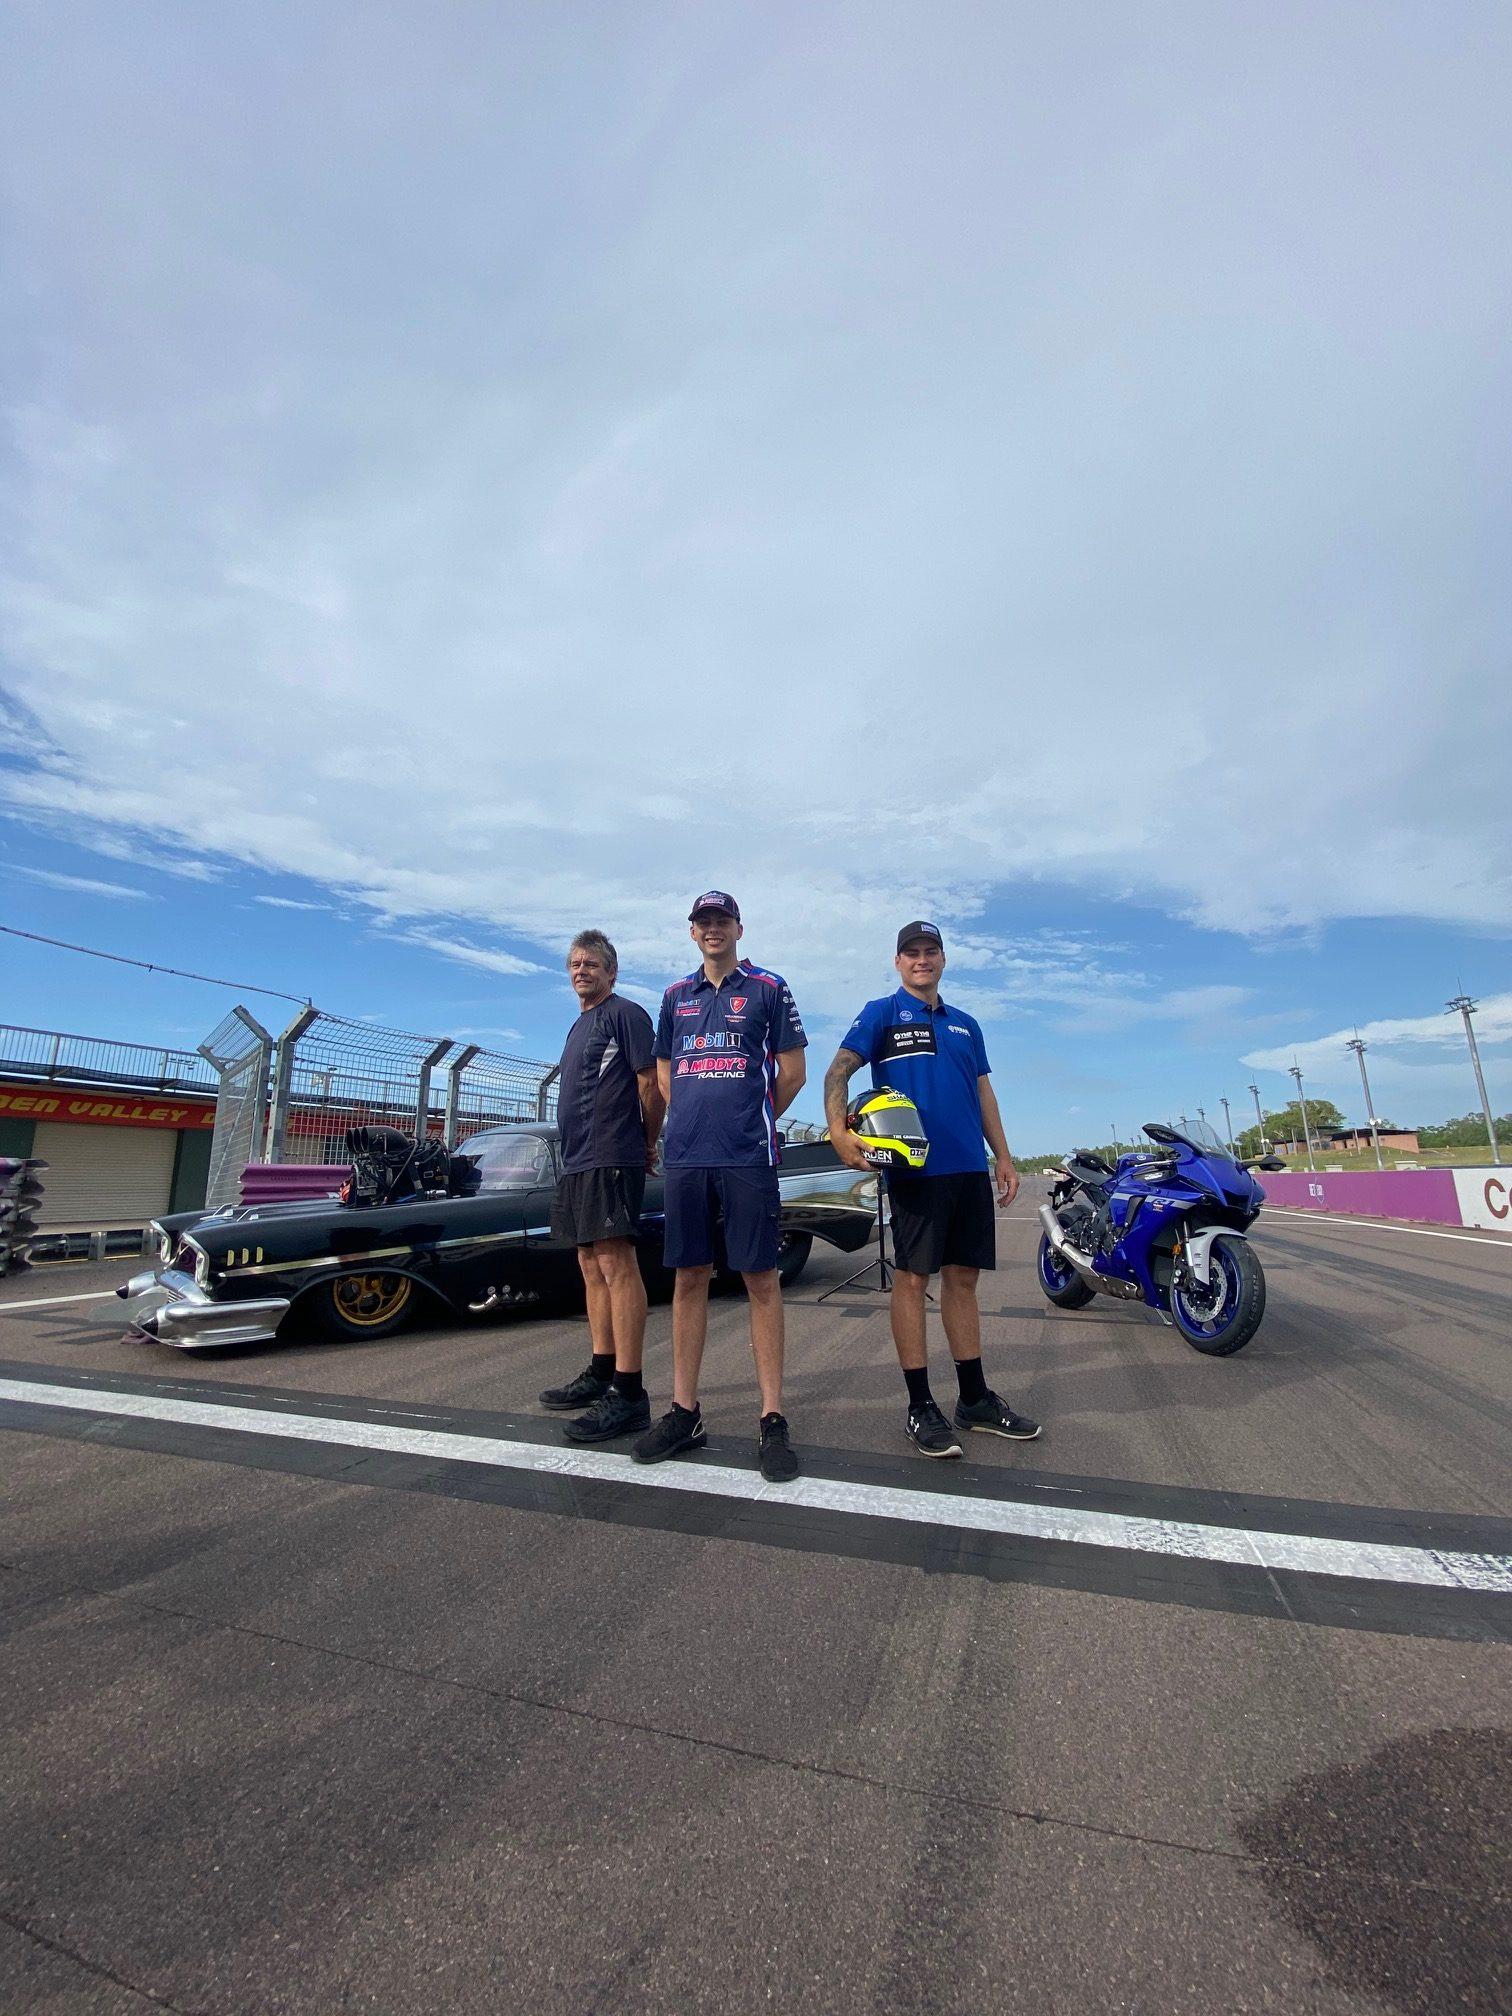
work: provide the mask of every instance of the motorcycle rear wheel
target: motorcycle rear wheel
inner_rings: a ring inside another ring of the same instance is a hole
[[[1069,1310],[1083,1307],[1094,1299],[1096,1293],[1068,1263],[1064,1262],[1046,1235],[1042,1234],[1037,1257],[1037,1276],[1043,1293],[1054,1306]]]
[[[1211,1252],[1211,1284],[1222,1288],[1222,1302],[1197,1290],[1194,1284],[1173,1282],[1170,1295],[1170,1312],[1176,1326],[1192,1348],[1209,1356],[1234,1355],[1252,1339],[1263,1318],[1266,1301],[1266,1284],[1262,1266],[1246,1239],[1221,1237],[1214,1240]]]

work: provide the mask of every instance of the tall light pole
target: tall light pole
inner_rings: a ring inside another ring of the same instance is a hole
[[[1366,1105],[1366,1109],[1378,1170],[1384,1169],[1384,1165],[1377,1125],[1364,1059],[1366,1044],[1356,1035],[1345,1047],[1356,1054]]]
[[[1226,1096],[1221,1096],[1220,1101],[1225,1114],[1225,1129],[1227,1142],[1231,1155],[1236,1155],[1229,1102]]]
[[[1255,1083],[1251,1083],[1248,1088],[1253,1096],[1256,1110],[1260,1152],[1264,1155],[1268,1149],[1268,1145],[1265,1133],[1265,1125],[1258,1087]]]
[[[1114,1160],[1116,1165],[1120,1155],[1120,1148],[1118,1139],[1116,1123],[1114,1123],[1112,1134],[1112,1142],[1114,1154]]]
[[[1492,1163],[1500,1166],[1501,1158],[1491,1108],[1487,1094],[1471,1016],[1478,1005],[1469,995],[1459,994],[1446,1005],[1450,1012],[1458,1011],[1462,1016],[1490,1146]]]
[[[1302,1084],[1302,1074],[1299,1066],[1295,1063],[1288,1071],[1296,1083],[1303,1124],[1309,1171],[1315,1171],[1315,1167],[1309,1117]]]

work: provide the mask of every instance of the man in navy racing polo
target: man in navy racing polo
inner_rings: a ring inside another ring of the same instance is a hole
[[[826,1075],[825,1096],[831,1141],[844,1164],[867,1170],[863,1142],[846,1125],[847,1089],[854,1071],[870,1063],[875,1086],[887,1085],[909,1097],[918,1109],[930,1147],[923,1172],[887,1174],[896,1263],[891,1299],[892,1332],[909,1395],[907,1431],[920,1453],[934,1457],[961,1457],[962,1445],[930,1392],[927,1367],[925,1298],[930,1275],[941,1274],[941,1313],[960,1388],[954,1427],[1028,1440],[1040,1434],[1039,1425],[1014,1411],[986,1386],[982,1365],[977,1285],[980,1271],[996,1267],[993,1184],[987,1173],[984,1137],[995,1155],[997,1202],[1006,1207],[1017,1194],[1018,1182],[991,1082],[985,1044],[976,1019],[940,999],[939,987],[946,961],[940,932],[935,924],[917,919],[899,930],[895,963],[902,984],[894,994],[867,1002],[852,1025]]]
[[[702,954],[701,966],[665,991],[655,1045],[660,1086],[668,1108],[663,1154],[665,1192],[665,1259],[676,1272],[673,1306],[674,1404],[632,1448],[637,1461],[655,1462],[702,1446],[707,1438],[696,1393],[707,1331],[707,1303],[715,1251],[716,1220],[722,1220],[726,1261],[744,1277],[749,1306],[751,1343],[762,1398],[758,1441],[760,1472],[770,1481],[789,1481],[799,1470],[782,1411],[784,1324],[778,1266],[780,1231],[778,1120],[804,1084],[806,1034],[783,977],[737,957],[742,929],[738,905],[726,892],[711,889],[696,901],[689,916],[690,935]]]

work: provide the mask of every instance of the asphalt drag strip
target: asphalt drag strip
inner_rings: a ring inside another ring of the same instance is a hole
[[[804,1447],[804,1473],[793,1485],[769,1486],[755,1470],[750,1444],[713,1440],[701,1455],[654,1466],[636,1465],[625,1451],[566,1446],[556,1424],[533,1418],[177,1379],[101,1375],[11,1363],[0,1381],[0,1428],[362,1485],[489,1503],[548,1514],[923,1568],[1348,1628],[1424,1636],[1512,1643],[1512,1522],[1483,1516],[1443,1515],[1039,1474],[1031,1478],[962,1462],[935,1466]]]

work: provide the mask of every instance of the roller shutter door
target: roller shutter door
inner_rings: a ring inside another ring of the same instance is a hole
[[[145,1129],[38,1122],[33,1153],[52,1164],[44,1176],[45,1190],[38,1222],[44,1227],[76,1226],[90,1228],[122,1223],[140,1224],[168,1209],[178,1135],[173,1129]]]

